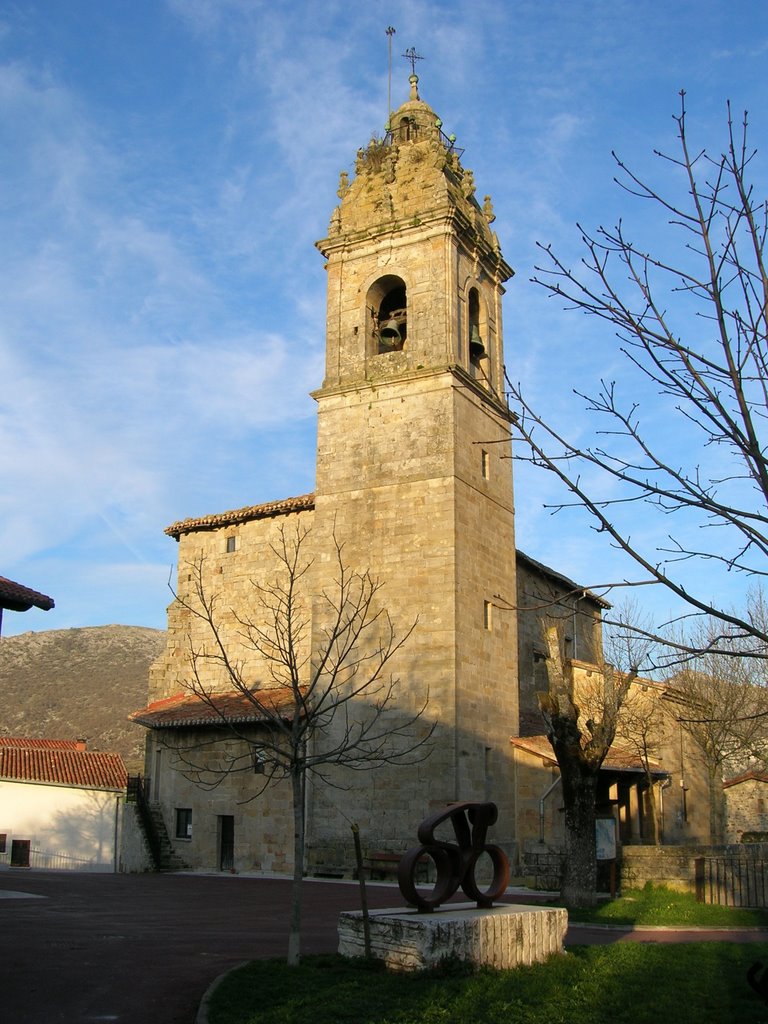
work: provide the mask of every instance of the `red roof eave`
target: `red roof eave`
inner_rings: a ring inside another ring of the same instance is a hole
[[[228,691],[201,695],[185,691],[152,703],[146,707],[130,714],[128,719],[149,729],[170,729],[262,723],[277,715],[284,721],[292,721],[295,712],[296,700],[292,687],[279,687],[253,690],[246,693],[239,691]]]
[[[182,534],[197,531],[212,530],[254,520],[279,516],[314,509],[315,499],[314,492],[304,495],[237,509],[209,515],[175,522],[163,532],[177,540]]]
[[[34,606],[45,611],[51,610],[55,605],[54,600],[49,596],[31,589],[4,577],[0,576],[0,607],[12,611],[26,611]]]
[[[0,750],[0,778],[7,781],[65,786],[75,788],[117,791],[125,790],[127,783],[127,770],[120,754],[93,752],[61,747],[57,748],[34,746],[2,746]]]
[[[601,767],[601,771],[608,771],[645,772],[645,767],[639,755],[633,751],[613,745],[609,750]],[[510,741],[516,748],[537,757],[557,767],[557,759],[547,737],[543,735],[522,737],[511,737]],[[668,774],[655,759],[649,759],[651,773],[655,776],[660,776]]]

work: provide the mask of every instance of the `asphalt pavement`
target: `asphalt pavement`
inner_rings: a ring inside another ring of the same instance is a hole
[[[290,880],[227,875],[169,874],[115,875],[17,870],[0,871],[0,1020],[9,1024],[193,1024],[202,996],[217,977],[239,963],[262,957],[283,956],[287,950]],[[360,908],[357,883],[307,880],[304,884],[302,946],[305,954],[335,952],[337,942],[336,927],[340,911]],[[629,941],[664,942],[715,940],[768,942],[768,931],[744,930],[605,929],[592,926],[571,926],[565,944]],[[401,895],[394,885],[367,883],[368,900],[372,909],[403,905]],[[525,898],[515,892],[507,902],[523,902]]]

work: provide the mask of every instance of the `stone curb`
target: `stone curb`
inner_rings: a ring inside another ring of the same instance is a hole
[[[574,921],[569,920],[568,928],[626,932],[690,932],[694,933],[701,932],[707,933],[712,932],[739,933],[743,932],[758,933],[765,933],[768,938],[768,928],[761,926],[689,926],[685,925],[669,926],[637,925],[614,925]]]
[[[252,961],[243,961],[217,977],[209,986],[204,995],[199,1006],[195,1019],[195,1024],[209,1024],[208,1009],[211,1000],[215,992],[221,983],[232,973],[248,965]]]

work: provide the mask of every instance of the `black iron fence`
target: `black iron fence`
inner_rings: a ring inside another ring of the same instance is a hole
[[[696,897],[699,902],[738,907],[768,907],[768,873],[765,860],[743,856],[706,856],[695,859],[695,885]]]
[[[155,868],[159,870],[161,863],[161,842],[150,809],[144,780],[139,776],[128,776],[127,789],[127,801],[136,805],[139,817]]]

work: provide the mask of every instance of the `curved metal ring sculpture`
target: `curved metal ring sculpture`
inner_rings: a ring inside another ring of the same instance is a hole
[[[422,912],[430,912],[450,898],[459,888],[480,907],[490,907],[506,890],[509,880],[509,861],[501,847],[484,843],[488,827],[496,822],[499,811],[494,803],[463,802],[450,805],[446,809],[427,818],[420,824],[417,833],[421,846],[410,849],[402,858],[398,867],[398,883],[405,900]],[[425,855],[432,859],[438,873],[431,893],[424,895],[418,892],[415,885],[415,874],[418,865]],[[475,879],[475,865],[482,854],[489,855],[493,868],[493,879],[488,889],[480,890]],[[444,842],[435,838],[434,833],[437,826],[450,818],[457,843]]]

